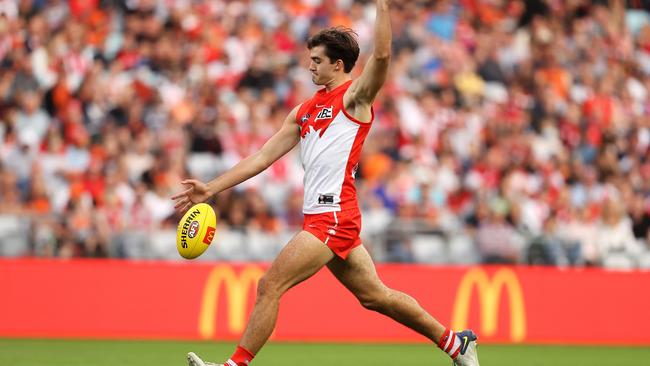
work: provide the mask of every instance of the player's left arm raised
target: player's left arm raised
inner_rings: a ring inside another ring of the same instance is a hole
[[[391,50],[392,34],[389,10],[390,0],[376,0],[376,17],[374,29],[374,49],[361,74],[351,85],[345,97],[350,99],[346,101],[346,105],[371,105],[386,79],[391,56]]]

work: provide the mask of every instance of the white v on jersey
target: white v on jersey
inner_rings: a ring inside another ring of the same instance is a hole
[[[343,96],[353,81],[349,81],[329,92],[324,89],[319,90],[313,97],[300,106],[297,116],[297,121],[301,130],[301,161],[305,171],[304,182],[304,196],[303,213],[312,214],[345,210],[358,207],[354,181],[363,144],[368,133],[372,122],[364,123],[357,120],[346,112],[343,107]]]

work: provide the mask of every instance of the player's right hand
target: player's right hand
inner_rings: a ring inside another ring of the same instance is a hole
[[[171,199],[175,201],[175,210],[182,214],[195,204],[206,201],[211,196],[208,185],[200,181],[192,179],[182,180],[181,184],[185,185],[187,189],[172,196]]]

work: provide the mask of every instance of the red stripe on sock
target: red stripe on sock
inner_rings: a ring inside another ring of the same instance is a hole
[[[458,356],[462,347],[459,346],[457,350],[451,355],[451,358],[454,359]]]
[[[451,331],[448,329],[446,329],[439,341],[438,346],[440,349],[444,349],[444,347],[448,338],[449,338]]]
[[[449,343],[449,345],[445,350],[446,353],[449,353],[452,349],[455,343],[455,339],[452,338]],[[454,334],[452,334],[452,337],[456,337],[456,335]]]

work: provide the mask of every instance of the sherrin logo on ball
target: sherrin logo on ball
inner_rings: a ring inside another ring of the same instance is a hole
[[[216,215],[212,207],[205,203],[200,203],[193,206],[187,211],[178,224],[176,241],[179,254],[186,259],[194,259],[201,255],[210,245],[214,237],[216,229]]]

